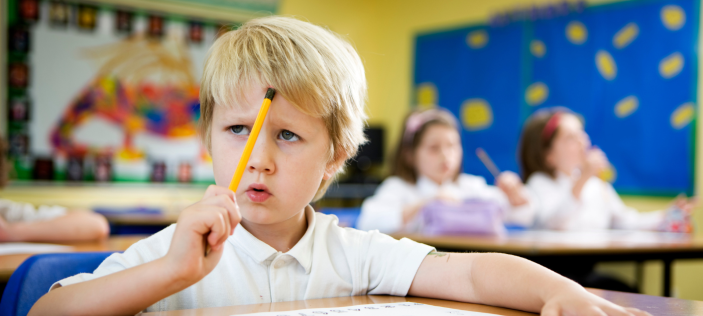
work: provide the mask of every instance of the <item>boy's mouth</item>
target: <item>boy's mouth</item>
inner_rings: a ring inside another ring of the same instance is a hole
[[[264,184],[254,183],[249,186],[246,191],[246,194],[251,201],[257,203],[261,203],[265,201],[272,195]]]

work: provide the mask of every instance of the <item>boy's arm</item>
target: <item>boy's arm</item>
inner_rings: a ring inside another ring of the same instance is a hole
[[[30,315],[74,315],[135,314],[168,296],[184,289],[200,280],[213,270],[223,254],[224,244],[240,220],[239,212],[234,200],[234,193],[223,187],[210,186],[201,201],[183,210],[180,216],[167,255],[153,261],[88,281],[69,285],[51,291],[38,300],[30,311]],[[204,256],[206,242],[211,246],[211,251]]]
[[[119,315],[136,314],[162,299],[187,288],[191,283],[186,279],[174,277],[179,274],[175,271],[171,271],[165,257],[141,265],[92,280],[70,285],[52,290],[37,301],[30,311],[29,315]]]
[[[636,309],[621,307],[588,292],[578,284],[528,260],[510,255],[490,253],[451,253],[431,252],[424,260],[418,270],[408,293],[410,295],[491,305],[541,313],[546,316],[573,315],[650,315]]]

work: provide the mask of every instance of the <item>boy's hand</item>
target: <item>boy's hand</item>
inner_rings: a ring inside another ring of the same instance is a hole
[[[197,282],[213,270],[221,258],[226,240],[230,236],[241,219],[234,193],[227,188],[211,185],[207,189],[203,198],[198,202],[181,211],[169,250],[165,258],[177,278],[180,278],[191,284]],[[205,250],[208,243],[212,249],[205,257]]]
[[[523,190],[524,186],[518,175],[513,172],[509,171],[505,171],[500,174],[496,180],[496,186],[502,190],[506,195],[509,201],[512,206],[519,206],[523,205],[528,202]]]
[[[587,316],[652,316],[650,313],[634,308],[628,308],[622,307],[588,292],[584,289],[579,287],[564,291],[555,291],[554,295],[546,301],[541,311],[541,316],[553,316],[572,315],[576,316],[580,315]]]

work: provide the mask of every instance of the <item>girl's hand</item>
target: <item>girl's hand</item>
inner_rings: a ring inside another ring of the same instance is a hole
[[[622,307],[593,294],[580,287],[573,287],[566,291],[555,291],[554,295],[546,300],[541,312],[541,316],[559,316],[566,315],[581,316],[589,316],[653,316],[649,313],[635,308],[628,308]]]
[[[698,206],[698,198],[696,197],[688,198],[683,194],[681,194],[674,200],[673,205],[687,214],[691,215],[693,212],[694,208]]]
[[[502,190],[506,195],[509,201],[512,206],[520,206],[526,204],[528,201],[525,195],[524,190],[524,186],[518,175],[513,172],[509,171],[505,171],[498,176],[496,180],[496,186]]]
[[[608,167],[609,163],[607,158],[603,151],[598,148],[594,148],[587,150],[586,155],[584,162],[584,166],[583,175],[589,178],[592,176],[596,176],[606,169]]]
[[[207,189],[203,198],[198,202],[181,211],[169,250],[165,258],[176,277],[180,278],[192,284],[200,280],[213,270],[221,258],[226,240],[234,231],[241,218],[234,194],[228,188],[211,185]],[[210,252],[205,256],[206,244],[211,247]]]

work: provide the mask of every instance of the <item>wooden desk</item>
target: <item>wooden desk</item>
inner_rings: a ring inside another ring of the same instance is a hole
[[[482,305],[415,297],[375,296],[357,296],[353,297],[344,297],[275,303],[244,305],[224,307],[195,309],[161,312],[145,313],[144,316],[179,316],[212,315],[230,315],[278,311],[287,311],[303,309],[341,307],[368,304],[380,304],[406,302],[414,302],[462,310],[489,313],[500,315],[512,316],[535,315],[535,314],[508,309]],[[647,311],[654,315],[678,316],[703,314],[703,302],[626,293],[589,289],[590,292],[623,306],[634,307]]]
[[[63,245],[73,246],[74,252],[87,252],[110,251],[123,251],[133,244],[148,236],[118,236],[98,241],[87,242],[59,243]],[[15,254],[0,256],[0,282],[7,282],[14,271],[28,258],[35,254]]]
[[[393,237],[398,238],[406,237],[416,241],[430,245],[444,251],[470,251],[507,253],[523,257],[549,267],[562,266],[588,261],[600,262],[605,261],[629,261],[662,260],[664,264],[663,296],[671,296],[671,267],[674,259],[703,259],[703,237],[684,234],[632,231],[612,231],[601,232],[574,232],[530,231],[516,232],[499,237],[463,236],[430,236],[394,234]],[[640,263],[637,269],[641,269]]]

